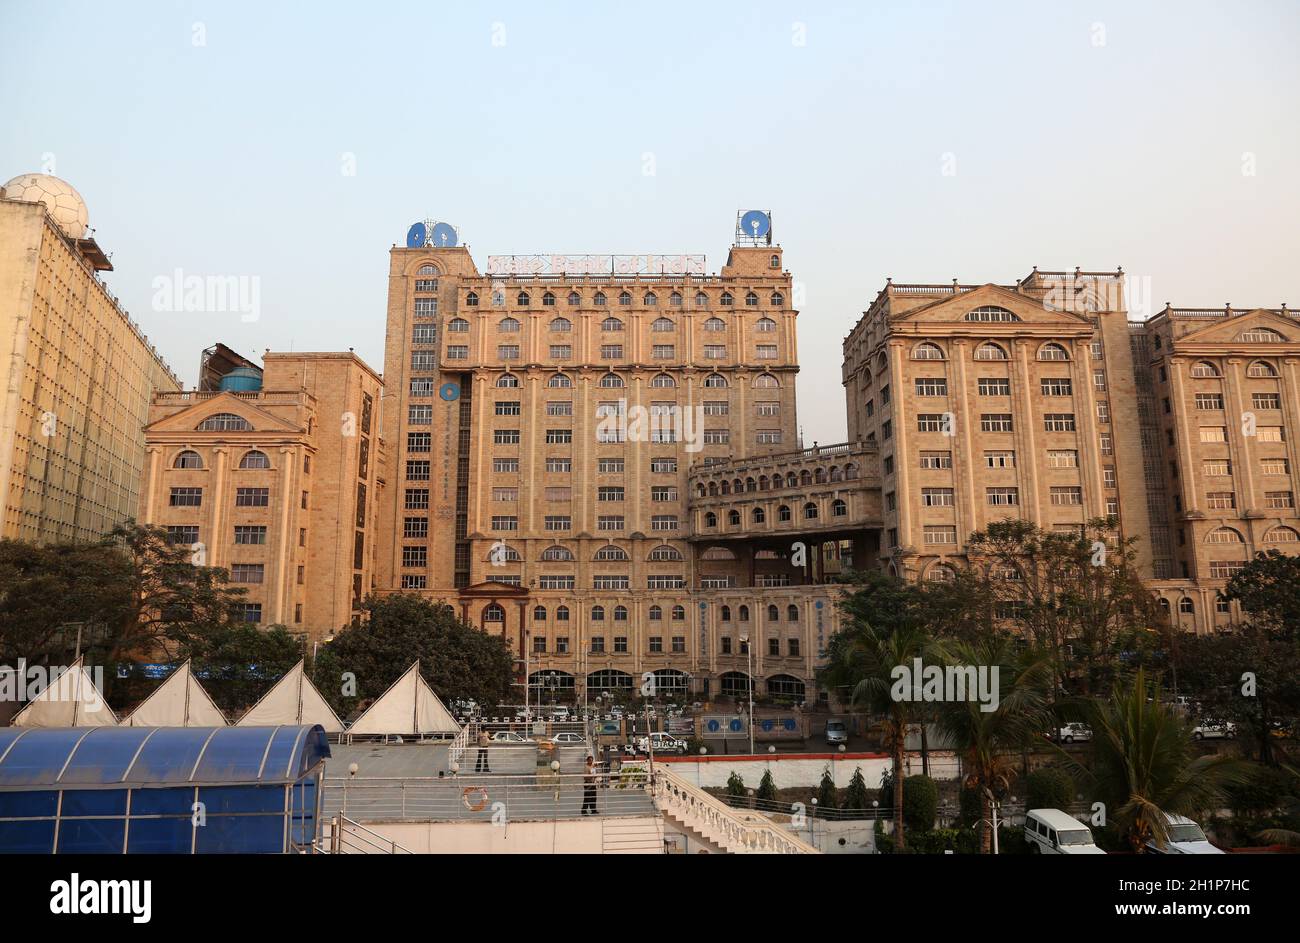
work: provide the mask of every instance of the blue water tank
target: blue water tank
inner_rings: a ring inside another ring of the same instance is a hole
[[[235,368],[221,378],[220,383],[220,390],[227,391],[243,392],[250,391],[259,391],[262,386],[262,372],[252,368]]]

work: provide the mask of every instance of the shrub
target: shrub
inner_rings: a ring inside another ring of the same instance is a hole
[[[1066,810],[1074,800],[1075,786],[1071,777],[1064,770],[1054,767],[1045,767],[1034,771],[1026,779],[1027,797],[1027,808],[1054,808]]]
[[[934,827],[938,804],[938,788],[933,779],[924,775],[915,775],[904,778],[903,809],[904,824],[909,836],[917,834],[931,831]]]
[[[870,798],[860,766],[855,771],[850,783],[846,790],[842,809],[865,812],[870,806]]]
[[[819,809],[831,810],[839,808],[838,793],[833,781],[829,767],[825,767],[822,777],[816,792],[816,798]]]
[[[775,801],[777,798],[777,792],[773,778],[770,770],[765,770],[757,791],[757,798],[765,800]]]
[[[743,779],[737,772],[733,771],[728,778],[726,786],[726,794],[731,797],[744,797],[746,793],[745,785]]]

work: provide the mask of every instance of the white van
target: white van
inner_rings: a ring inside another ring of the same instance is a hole
[[[1066,812],[1056,809],[1036,809],[1026,812],[1025,831],[1025,840],[1033,846],[1032,851],[1036,854],[1105,854],[1095,844],[1089,828]]]
[[[1168,841],[1164,848],[1160,848],[1154,838],[1147,841],[1145,849],[1146,853],[1165,854],[1225,854],[1222,850],[1211,844],[1198,824],[1189,818],[1180,815],[1166,814]]]

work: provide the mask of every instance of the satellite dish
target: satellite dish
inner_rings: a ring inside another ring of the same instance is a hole
[[[457,233],[454,227],[447,223],[439,222],[433,226],[430,236],[430,244],[436,247],[444,248],[455,247],[458,243]]]
[[[767,235],[770,230],[770,218],[764,211],[752,210],[745,212],[741,219],[741,231],[745,236],[757,239]]]
[[[420,248],[425,246],[427,239],[427,231],[424,222],[416,222],[408,229],[406,244],[408,248]]]

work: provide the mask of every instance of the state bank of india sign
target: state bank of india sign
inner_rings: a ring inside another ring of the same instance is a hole
[[[487,262],[487,274],[491,276],[530,275],[582,276],[590,275],[705,275],[705,256],[688,254],[668,255],[643,254],[635,255],[544,255],[523,255],[489,256]]]

